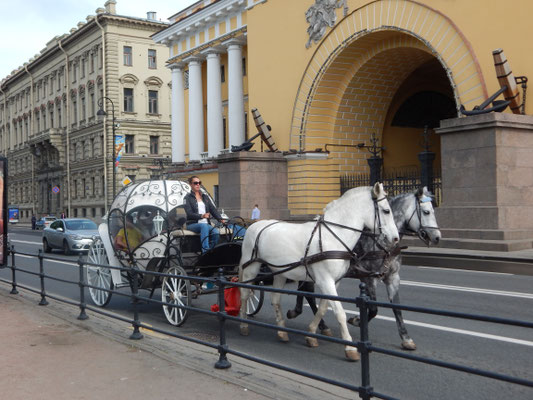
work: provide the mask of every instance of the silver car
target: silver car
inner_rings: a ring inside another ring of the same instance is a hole
[[[92,242],[93,237],[99,237],[98,226],[92,221],[88,219],[68,218],[56,220],[43,230],[43,249],[45,253],[50,253],[54,248],[63,249],[66,255],[82,252],[87,252]]]

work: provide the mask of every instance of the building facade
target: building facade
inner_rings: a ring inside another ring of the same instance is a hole
[[[309,0],[291,3],[280,0],[202,0],[174,15],[170,26],[154,36],[155,42],[168,45],[170,52],[169,63],[176,81],[172,98],[174,161],[194,161],[203,152],[213,158],[220,150],[220,117],[229,119],[229,133],[222,138],[231,146],[256,133],[243,131],[240,119],[244,111],[246,125],[250,125],[250,110],[258,107],[266,123],[272,126],[272,135],[279,148],[287,153],[289,172],[289,205],[292,215],[311,215],[321,212],[323,206],[340,194],[339,175],[368,171],[368,152],[359,145],[368,145],[374,135],[383,148],[384,169],[417,167],[423,130],[429,130],[429,146],[436,155],[435,168],[441,165],[440,137],[434,131],[442,120],[460,116],[460,105],[471,110],[500,88],[491,51],[503,47],[516,75],[528,75],[532,65],[529,53],[521,51],[523,34],[529,30],[525,15],[501,9],[496,1],[487,1],[483,15],[477,13],[476,3],[441,0],[416,1],[410,0]],[[240,43],[246,71],[242,92],[237,57],[232,66],[234,43]],[[235,74],[225,87],[217,73],[219,64]],[[487,23],[505,23],[508,28],[488,33],[485,28]],[[530,10],[532,6],[528,1],[519,1],[520,6]],[[239,113],[231,114],[232,102]],[[523,111],[526,115],[531,107],[527,103]]]
[[[122,16],[116,13],[116,1],[111,0],[67,34],[53,38],[40,53],[2,80],[0,88],[0,153],[9,159],[9,204],[19,206],[22,221],[28,221],[32,215],[59,214],[63,212],[72,217],[85,217],[97,219],[104,215],[113,197],[113,187],[119,190],[126,175],[132,179],[149,178],[159,172],[161,164],[170,157],[170,70],[164,65],[168,57],[168,47],[155,44],[150,36],[168,25],[156,20],[153,12],[145,19]],[[113,174],[113,141],[114,137],[117,151],[118,166]]]

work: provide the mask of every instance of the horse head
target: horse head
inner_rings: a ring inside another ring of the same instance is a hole
[[[408,223],[409,225],[407,228],[417,233],[420,239],[428,246],[431,244],[437,245],[440,241],[441,235],[440,231],[438,227],[432,202],[433,196],[427,189],[427,186],[419,189],[414,193],[415,197],[415,213],[417,214],[411,217]]]
[[[399,240],[399,235],[389,203],[387,199],[387,194],[383,187],[382,183],[377,182],[372,188],[371,195],[374,205],[374,213],[366,216],[365,221],[365,228],[377,233],[379,232],[379,236],[378,241],[387,247],[391,247],[397,244]]]

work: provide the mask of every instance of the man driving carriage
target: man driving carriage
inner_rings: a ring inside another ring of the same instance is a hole
[[[191,187],[191,192],[184,197],[184,207],[187,219],[187,229],[195,233],[199,233],[202,246],[202,251],[204,253],[215,246],[218,242],[220,234],[219,230],[209,222],[212,217],[225,225],[229,221],[220,214],[207,194],[201,192],[201,181],[198,176],[192,176],[187,180]],[[243,226],[230,224],[226,226],[233,230],[233,237],[244,237],[246,230]]]

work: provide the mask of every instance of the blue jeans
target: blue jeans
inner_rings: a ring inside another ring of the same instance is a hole
[[[244,238],[246,232],[246,228],[236,224],[229,224],[226,226],[232,230],[232,238],[230,239],[234,240],[237,238]]]
[[[196,233],[200,233],[200,238],[202,246],[202,252],[204,253],[208,250],[212,248],[218,243],[219,237],[219,231],[217,228],[213,227],[209,224],[205,223],[195,223],[187,225],[187,229],[191,231]]]

